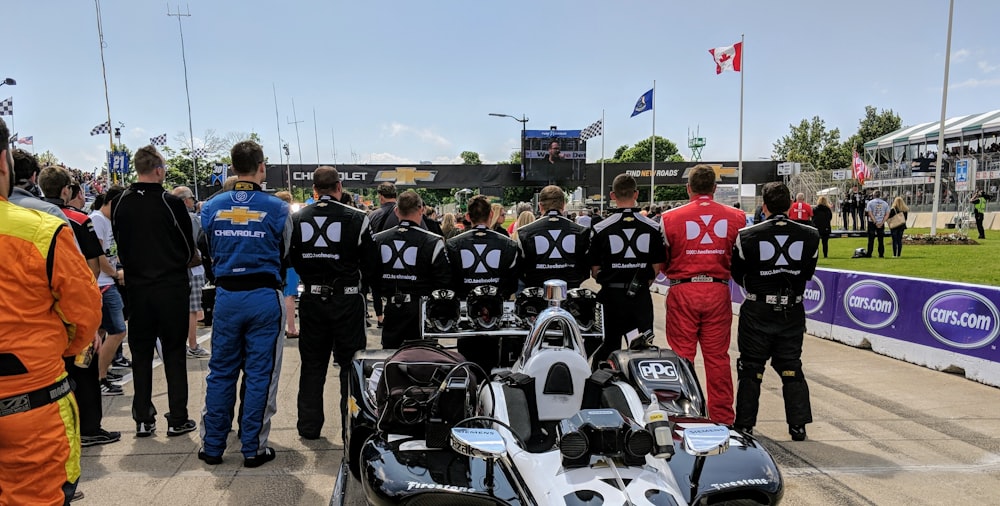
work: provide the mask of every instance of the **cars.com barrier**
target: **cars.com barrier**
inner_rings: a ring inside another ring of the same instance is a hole
[[[964,374],[967,378],[1000,388],[1000,309],[1000,288],[995,287],[828,269],[819,269],[807,285],[803,300],[807,316],[807,333],[858,347],[869,348],[878,353],[933,369]],[[744,299],[744,292],[740,286],[730,283],[735,313]]]

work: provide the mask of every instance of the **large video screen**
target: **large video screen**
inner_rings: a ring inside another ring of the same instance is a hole
[[[551,129],[547,130],[525,130],[522,142],[522,181],[551,184],[562,184],[575,181],[581,181],[584,177],[583,168],[586,158],[586,142],[580,139],[581,130],[568,130]]]

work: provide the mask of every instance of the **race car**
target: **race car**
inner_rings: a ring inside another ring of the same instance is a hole
[[[455,351],[430,341],[420,341],[396,350],[363,350],[353,360],[349,400],[350,416],[344,458],[331,504],[477,504],[664,505],[737,503],[742,504],[776,504],[782,496],[782,477],[772,458],[753,436],[740,433],[706,418],[704,397],[692,364],[669,350],[652,347],[648,334],[631,340],[629,349],[616,352],[593,373],[584,350],[581,322],[562,306],[569,298],[564,281],[552,280],[542,290],[547,307],[535,315],[516,360],[510,366],[487,372]]]

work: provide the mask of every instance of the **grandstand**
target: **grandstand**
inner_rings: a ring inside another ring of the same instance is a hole
[[[982,189],[990,202],[996,202],[998,185],[1000,185],[1000,109],[987,112],[950,118],[945,121],[942,168],[941,211],[963,211],[971,189]],[[932,121],[913,126],[905,127],[864,143],[865,160],[872,172],[872,177],[863,184],[866,189],[878,188],[892,196],[902,195],[915,211],[927,211],[931,209],[934,187],[934,178],[938,156],[937,148],[940,132],[940,121]],[[976,174],[967,191],[956,191],[954,161],[959,159],[975,160]]]

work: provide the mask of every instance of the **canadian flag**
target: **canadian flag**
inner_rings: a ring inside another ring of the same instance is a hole
[[[871,176],[868,168],[856,151],[853,151],[853,177],[858,180],[859,184],[863,185],[865,179]]]
[[[721,74],[723,71],[730,70],[740,72],[742,60],[742,42],[738,42],[733,45],[711,49],[709,51],[716,63],[717,69],[717,74]]]

